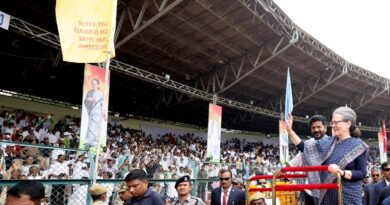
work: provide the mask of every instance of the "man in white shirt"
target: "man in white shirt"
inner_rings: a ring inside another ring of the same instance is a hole
[[[33,165],[33,166],[30,167],[29,172],[27,176],[27,179],[32,180],[39,180],[44,178],[43,176],[39,175],[39,169],[38,167]]]
[[[65,161],[65,156],[61,154],[59,155],[58,156],[57,161],[55,161],[51,164],[48,172],[50,180],[51,179],[65,179],[69,178],[69,169],[68,165]],[[65,185],[53,185],[52,188],[51,198],[50,200],[52,204],[63,204],[63,202],[65,194]]]
[[[52,152],[52,161],[57,160],[59,155],[65,155],[65,151],[60,149],[54,149]],[[64,142],[60,140],[58,140],[58,146],[60,147],[64,147]]]
[[[168,171],[169,167],[167,159],[166,155],[165,157],[164,155],[163,159],[160,160],[160,163],[159,163],[164,171]]]
[[[166,193],[167,195],[170,199],[172,202],[175,198],[176,200],[178,196],[176,189],[175,188],[175,182],[168,182],[167,184],[167,188]],[[172,179],[177,179],[176,174],[172,174],[171,180]]]

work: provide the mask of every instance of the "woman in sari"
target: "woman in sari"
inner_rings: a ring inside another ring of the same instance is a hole
[[[303,142],[292,129],[292,118],[290,113],[288,122],[286,122],[286,126],[289,137],[292,141],[305,156],[306,164],[314,166],[319,165],[329,165],[328,172],[315,172],[309,176],[309,183],[336,183],[336,173],[339,173],[342,179],[342,186],[343,204],[348,205],[362,205],[361,194],[361,182],[367,174],[366,165],[368,151],[368,147],[360,138],[360,132],[356,127],[356,114],[351,108],[345,107],[338,107],[333,113],[331,124],[333,136],[326,136],[319,140],[310,140]],[[337,195],[337,190],[313,190],[313,196],[316,200],[316,204],[325,205],[333,205],[338,200]]]
[[[86,106],[89,118],[88,127],[86,135],[86,144],[90,145],[91,146],[96,146],[98,143],[98,139],[100,123],[101,116],[102,112],[103,100],[103,95],[101,91],[99,89],[99,82],[97,79],[93,79],[92,82],[92,89],[88,91],[88,92],[84,101],[85,106]]]

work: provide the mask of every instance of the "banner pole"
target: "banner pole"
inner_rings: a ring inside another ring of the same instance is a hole
[[[100,124],[99,129],[98,142],[95,158],[95,164],[94,171],[93,184],[96,184],[96,180],[98,175],[98,168],[100,153],[101,145],[100,147],[101,141],[101,137],[100,133],[102,129],[102,122],[104,118],[107,118],[108,121],[108,115],[107,117],[104,113],[104,111],[105,105],[101,106],[101,113]],[[105,97],[107,92],[109,71],[110,59],[110,51],[108,51],[107,54],[107,60],[106,60],[104,68],[105,68],[105,80],[103,92],[103,100]],[[102,133],[105,135],[107,135],[107,133]]]

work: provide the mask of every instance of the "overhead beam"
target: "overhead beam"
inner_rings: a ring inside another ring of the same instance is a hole
[[[277,44],[272,46],[263,42],[257,37],[252,36],[245,28],[241,27],[239,23],[234,21],[234,19],[229,16],[227,12],[220,8],[220,4],[206,0],[194,0],[205,9],[238,33],[259,48],[258,54],[253,59],[248,55],[249,51],[247,51],[239,57],[241,60],[241,64],[237,66],[234,65],[233,60],[237,60],[237,58],[232,59],[221,66],[218,66],[210,71],[198,77],[196,81],[208,82],[212,82],[216,81],[217,83],[213,83],[213,88],[211,92],[219,95],[221,94],[242,80],[251,74],[279,54],[286,50],[297,41],[297,39],[287,38],[290,41],[286,46],[284,40],[286,39],[283,35]],[[232,6],[228,6],[226,10],[230,10]],[[252,65],[247,67],[248,61]],[[267,55],[270,56],[268,59]]]
[[[166,79],[165,77],[147,71],[116,60],[112,60],[110,67],[113,71],[148,82],[158,85],[186,94],[190,97],[193,97],[212,102],[215,96],[209,93],[175,81]],[[53,48],[60,49],[60,45],[58,36],[38,27],[11,16],[10,26],[10,30],[25,36],[36,40],[40,42],[43,42]],[[225,106],[270,117],[279,119],[281,114],[281,113],[244,103],[220,97],[218,97],[218,104]],[[377,132],[379,129],[375,127],[369,127],[359,126],[363,130]],[[304,117],[295,116],[294,119],[297,122],[307,123],[307,119]]]
[[[182,62],[191,66],[195,66],[196,71],[197,70],[204,70],[207,68],[207,64],[197,59],[198,58],[189,54],[190,53],[180,51],[173,47],[169,45],[164,45],[166,42],[159,40],[151,42],[145,40],[141,37],[137,37],[137,41],[138,40],[148,46],[158,50],[162,53],[163,53],[169,57],[174,57]]]
[[[175,1],[168,5],[169,6],[164,6],[164,9],[160,10],[157,14],[148,20],[146,21],[142,21],[143,17],[143,13],[140,13],[136,22],[133,27],[133,31],[121,40],[115,45],[115,49],[120,47],[145,29],[157,21],[166,14],[172,10],[180,4],[183,0],[175,0]],[[143,4],[143,9],[142,7],[141,12],[146,10],[148,6],[148,0]],[[159,8],[162,8],[163,4],[167,4],[164,0]],[[130,16],[129,14],[129,18],[133,18]]]
[[[223,86],[215,93],[220,94],[221,94],[245,78],[264,65],[268,62],[273,59],[281,53],[288,49],[292,44],[289,43],[279,50],[273,53],[267,58],[263,60],[259,60],[262,59],[258,57],[259,61],[257,60],[254,62],[253,67],[249,69],[250,70],[240,75],[239,72],[236,79],[225,86]]]
[[[184,36],[179,34],[175,31],[170,31],[166,28],[161,25],[157,24],[149,26],[151,27],[151,28],[156,30],[171,38],[171,39],[180,43],[206,56],[211,59],[213,59],[216,61],[221,58],[219,56],[211,53],[197,44],[193,42],[189,42],[188,40],[184,38]]]
[[[277,33],[278,35],[291,36],[291,32],[296,31],[299,36],[300,41],[293,45],[300,50],[326,66],[333,69],[338,69],[341,73],[346,65],[347,72],[346,74],[351,78],[358,80],[376,87],[385,88],[386,85],[389,84],[390,80],[366,70],[346,61],[345,59],[341,57],[307,33],[293,23],[277,5],[271,0],[258,0],[254,2],[250,0],[238,0],[244,8],[248,9],[256,18],[267,25]],[[264,10],[256,9],[259,5]],[[265,10],[266,14],[262,11]],[[249,2],[253,2],[250,5]]]
[[[309,87],[308,85],[302,88],[301,94],[296,103],[295,101],[294,107],[298,106],[299,105],[313,96],[326,88],[330,85],[331,85],[347,73],[343,72],[339,73],[339,72],[335,70],[331,70],[331,72],[330,76],[326,79],[324,81],[322,84],[322,86],[320,81],[323,77],[323,75],[321,74],[317,77],[316,78],[315,83],[314,85]],[[312,91],[305,96],[303,96],[304,90],[306,87],[307,89],[305,90],[309,90]],[[336,75],[334,74],[338,73],[340,74]]]
[[[239,26],[240,24],[236,22],[228,15],[226,11],[220,9],[221,6],[224,5],[223,3],[215,4],[211,2],[208,0],[195,0],[196,2],[209,12],[233,29],[248,40],[259,47],[263,45],[265,43],[254,37],[250,35],[249,35],[245,28],[241,26]]]
[[[214,33],[213,34],[212,28],[206,26],[208,25],[205,24],[195,20],[193,17],[189,17],[186,13],[184,9],[176,14],[172,13],[169,14],[173,16],[185,23],[192,28],[198,32],[199,32],[206,36],[210,39],[226,48],[237,55],[242,55],[242,51],[232,42],[225,43],[226,39]]]
[[[352,108],[356,111],[358,110],[370,102],[384,93],[389,91],[388,87],[387,89],[377,88],[379,87],[375,88],[374,92],[371,93],[373,94],[369,94],[368,93],[369,97],[368,99],[364,99],[365,97],[364,95],[362,99],[360,102],[361,103],[356,106],[357,107]]]

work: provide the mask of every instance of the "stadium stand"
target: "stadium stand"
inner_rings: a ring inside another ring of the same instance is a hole
[[[141,130],[123,128],[119,120],[113,120],[108,126],[108,140],[99,159],[98,178],[105,180],[117,179],[122,180],[128,172],[134,169],[143,169],[151,180],[170,180],[150,184],[166,198],[172,199],[178,197],[172,181],[184,175],[190,175],[194,180],[206,179],[206,182],[198,181],[196,189],[196,195],[206,200],[208,191],[219,185],[217,181],[219,169],[224,168],[231,170],[235,178],[239,178],[246,182],[249,177],[259,173],[268,174],[273,174],[281,165],[278,159],[279,148],[272,144],[266,144],[261,141],[251,142],[238,138],[231,138],[223,141],[221,155],[221,164],[217,165],[208,163],[205,157],[206,141],[200,137],[190,133],[179,135],[174,134],[175,130],[169,133],[161,133],[156,136],[147,135]],[[49,115],[41,115],[20,109],[15,110],[4,110],[0,113],[1,137],[2,142],[0,151],[1,161],[1,172],[3,180],[13,180],[30,179],[34,180],[51,179],[88,179],[91,165],[91,159],[86,152],[77,151],[80,126],[80,119],[76,117],[66,116],[55,124]],[[75,184],[70,185],[55,184],[47,186],[46,196],[49,203],[62,204],[79,202],[81,205],[86,198],[87,185]],[[374,166],[379,166],[378,151],[377,147],[371,146],[368,163],[370,168]],[[109,190],[109,196],[113,195],[114,183],[107,183]],[[290,156],[294,157],[297,152],[294,146],[290,146]],[[5,186],[3,187],[1,196],[4,197]]]

